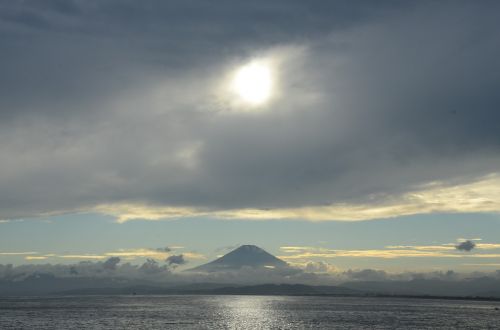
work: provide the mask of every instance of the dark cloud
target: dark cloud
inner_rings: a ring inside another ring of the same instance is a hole
[[[363,1],[223,1],[208,6],[192,1],[72,1],[0,1],[0,218],[18,218],[56,212],[91,209],[94,205],[133,202],[164,206],[198,207],[207,210],[290,207],[328,204],[334,202],[359,202],[402,193],[436,180],[449,184],[462,183],[499,169],[500,93],[500,46],[497,35],[500,24],[500,3],[492,1],[477,3],[466,1],[421,2]],[[259,54],[281,53],[289,54],[279,74],[283,95],[261,114],[238,112],[212,92],[228,68]]]
[[[149,275],[162,273],[167,272],[168,272],[168,268],[165,266],[159,266],[158,262],[156,260],[152,259],[147,259],[139,268],[140,271],[144,273]]]
[[[168,264],[169,265],[182,265],[187,263],[187,261],[185,259],[183,254],[179,254],[181,255],[172,255],[166,258],[166,260],[165,260]]]
[[[106,260],[103,264],[103,267],[104,269],[115,270],[118,264],[120,263],[121,259],[118,257],[110,257],[110,258]]]
[[[455,247],[457,250],[469,252],[475,248],[477,244],[470,240],[466,240],[456,245]]]

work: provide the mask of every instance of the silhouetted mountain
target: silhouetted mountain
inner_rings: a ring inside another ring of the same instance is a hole
[[[184,285],[175,284],[165,285],[160,285],[152,283],[144,285],[134,285],[119,287],[95,287],[66,290],[54,292],[54,294],[69,295],[113,295],[132,294],[145,295],[152,294],[156,295],[161,294],[204,294],[211,293],[211,290],[227,287],[230,284],[206,283],[196,283]]]
[[[188,270],[186,271],[207,272],[212,272],[232,270],[236,270],[246,266],[246,267],[259,268],[267,268],[271,269],[276,268],[287,268],[289,267],[287,263],[279,259],[260,248],[254,245],[242,245],[242,246],[215,260],[206,264]]]
[[[0,296],[15,295],[40,295],[47,294],[59,291],[70,290],[84,288],[111,288],[128,286],[132,283],[129,280],[116,278],[101,278],[79,277],[57,277],[51,274],[38,273],[40,274],[33,274],[23,279],[6,279],[0,280]]]
[[[268,284],[248,286],[222,286],[218,284],[211,284],[207,283],[196,286],[159,287],[151,286],[134,286],[118,288],[92,288],[69,290],[58,292],[59,294],[82,295],[103,295],[126,294],[137,294],[141,295],[156,294],[203,294],[226,295],[364,295],[361,291],[334,286],[313,286],[298,284]]]
[[[363,281],[342,283],[341,287],[358,290],[375,294],[398,295],[418,295],[441,296],[470,297],[495,297],[500,298],[500,280],[492,278],[485,277],[456,281],[451,280],[429,279],[417,279],[409,281]]]

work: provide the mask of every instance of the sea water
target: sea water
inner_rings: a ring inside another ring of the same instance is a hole
[[[426,299],[337,297],[263,296],[240,296],[164,295],[162,296],[69,296],[0,298],[0,329],[500,329],[500,302]]]

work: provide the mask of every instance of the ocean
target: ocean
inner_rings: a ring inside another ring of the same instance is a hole
[[[500,329],[500,302],[427,299],[391,298],[288,296],[231,296],[187,295],[175,296],[171,295],[155,296],[69,296],[0,298],[0,329],[179,329]]]

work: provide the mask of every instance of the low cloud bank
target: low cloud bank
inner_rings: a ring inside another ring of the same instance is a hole
[[[469,252],[473,250],[476,246],[476,245],[477,244],[470,240],[466,240],[466,241],[460,243],[455,246],[456,249],[460,251],[464,251]]]
[[[169,266],[176,265],[174,266],[186,264],[187,262],[185,259],[183,254],[179,254],[181,255],[172,255],[168,257],[165,261],[167,262]]]
[[[11,281],[20,282],[42,274],[52,276],[56,278],[91,279],[115,279],[134,281],[143,281],[162,284],[218,283],[256,284],[265,283],[298,283],[314,285],[336,285],[347,282],[357,282],[368,281],[381,282],[426,280],[459,281],[482,278],[500,279],[500,270],[489,272],[460,273],[453,271],[413,272],[390,273],[382,270],[370,269],[360,269],[339,270],[334,266],[325,262],[311,262],[298,266],[294,266],[281,269],[244,267],[238,270],[207,273],[198,273],[174,271],[178,266],[187,263],[185,257],[181,254],[169,256],[163,264],[153,259],[147,259],[143,264],[135,265],[128,262],[122,263],[120,257],[112,257],[104,261],[84,261],[74,264],[46,264],[40,265],[30,264],[15,266],[8,264],[4,265],[0,264],[0,281]]]

